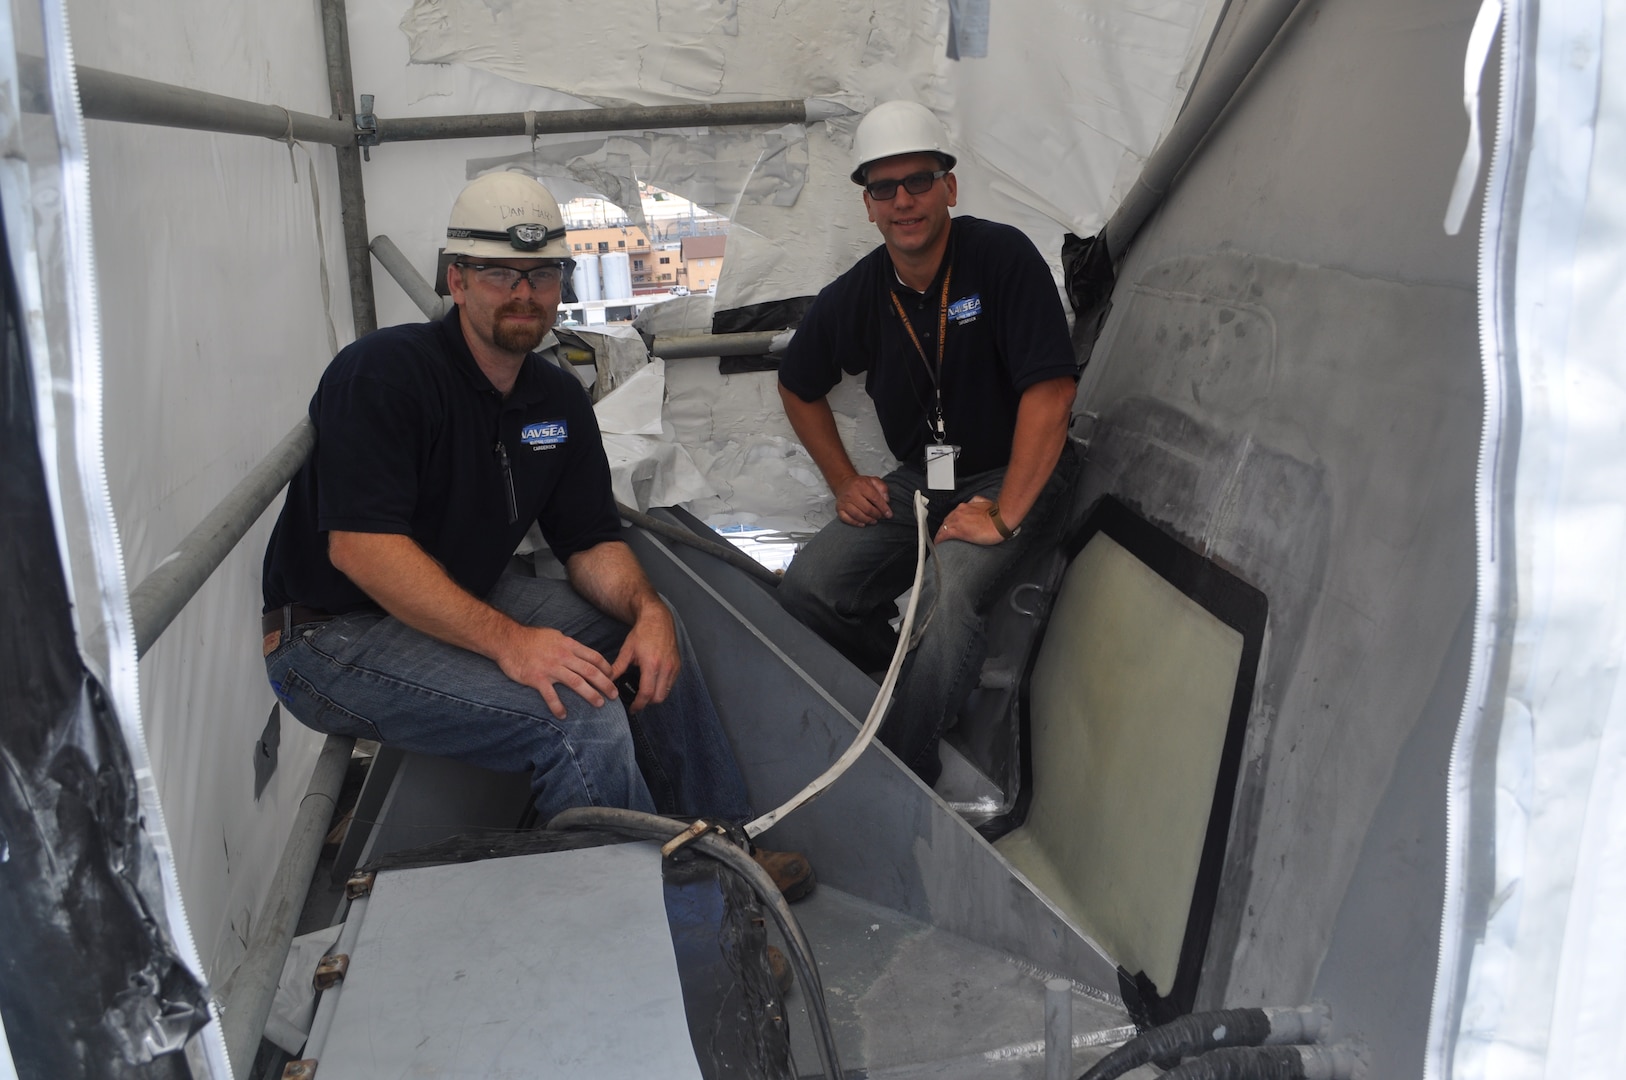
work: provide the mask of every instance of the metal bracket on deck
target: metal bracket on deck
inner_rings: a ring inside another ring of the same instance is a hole
[[[317,1063],[316,1059],[304,1059],[290,1062],[286,1065],[282,1073],[282,1080],[314,1080],[316,1073]]]
[[[327,990],[342,981],[347,971],[350,958],[348,954],[335,954],[322,958],[317,966],[313,982],[316,989]]]
[[[346,898],[353,901],[369,895],[376,880],[376,872],[365,872],[352,875],[346,882],[345,892]]]
[[[355,114],[354,119],[357,132],[357,143],[363,150],[364,159],[370,161],[370,146],[379,145],[378,120],[374,110],[374,95],[364,93],[360,98],[361,107],[359,112]]]

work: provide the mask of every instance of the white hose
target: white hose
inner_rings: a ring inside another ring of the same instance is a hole
[[[899,630],[899,640],[874,702],[860,730],[858,737],[828,769],[782,805],[746,824],[744,828],[749,837],[754,838],[772,827],[789,814],[818,796],[838,779],[869,746],[884,716],[905,657],[913,643],[911,639],[929,549],[927,531],[927,502],[918,490],[913,498],[917,528],[917,563],[914,585]]]

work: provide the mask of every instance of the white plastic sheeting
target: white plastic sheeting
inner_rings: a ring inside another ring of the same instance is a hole
[[[1223,4],[1215,0],[1126,0],[981,6],[990,18],[957,21],[959,61],[949,59],[949,6],[918,0],[882,5],[851,0],[815,5],[614,2],[564,11],[547,0],[418,0],[406,11],[380,0],[350,3],[351,44],[357,91],[371,93],[382,118],[577,107],[585,103],[648,105],[815,98],[852,111],[826,122],[776,127],[550,136],[379,146],[366,173],[371,229],[391,235],[428,276],[441,235],[443,211],[469,176],[507,167],[536,174],[561,199],[597,193],[641,221],[638,181],[650,181],[733,219],[717,304],[722,309],[812,294],[880,240],[848,175],[851,132],[863,110],[884,99],[912,97],[937,110],[959,155],[960,211],[1007,221],[1024,229],[1055,264],[1064,232],[1096,231],[1176,113]],[[718,377],[708,362],[683,361],[673,366],[694,389],[692,401],[670,400],[668,418],[688,455],[649,442],[646,458],[619,467],[648,490],[688,491],[691,455],[715,495],[693,495],[691,508],[709,521],[808,530],[830,520],[829,493],[782,416],[771,374]],[[850,448],[876,472],[892,467],[860,385],[851,380],[833,399]],[[418,317],[398,289],[382,280],[378,293],[381,325]],[[666,331],[693,333],[710,329],[696,317]]]
[[[118,456],[107,435],[105,356],[99,334],[86,137],[71,69],[75,55],[65,6],[57,1],[0,12],[0,63],[8,92],[0,113],[0,200],[5,206],[7,254],[22,306],[15,314],[33,367],[34,412],[72,614],[84,661],[104,689],[123,736],[143,824],[139,842],[152,848],[152,867],[136,881],[182,963],[202,974],[194,927],[187,918],[184,889],[166,816],[173,809],[161,795],[162,768],[150,751],[151,725],[144,723],[126,561],[106,466]],[[44,60],[49,82],[47,112],[23,118],[18,68],[26,56]],[[197,1074],[224,1080],[229,1069],[218,1024],[210,1024],[195,1045]],[[12,1073],[11,1056],[0,1033],[3,1072]],[[0,860],[10,856],[6,841],[0,838]],[[131,851],[127,866],[147,861]]]
[[[91,121],[87,125],[104,355],[109,483],[131,583],[139,582],[293,425],[303,413],[319,372],[350,329],[333,154],[325,148],[295,149],[266,140]],[[276,865],[321,742],[283,715],[278,769],[262,795],[254,797],[254,754],[274,700],[265,681],[259,646],[259,568],[274,506],[155,645],[141,665],[141,699],[152,760],[205,973],[217,982],[233,969]],[[289,8],[181,2],[136,6],[93,0],[70,0],[78,63],[326,116],[326,71],[315,4]]]
[[[1511,535],[1512,545],[1493,551],[1513,587],[1481,610],[1480,639],[1504,642],[1505,690],[1493,679],[1472,683],[1453,773],[1454,848],[1489,862],[1494,878],[1479,885],[1488,913],[1480,941],[1466,940],[1461,895],[1448,891],[1441,995],[1437,996],[1428,1074],[1492,1080],[1618,1076],[1625,1048],[1626,983],[1619,976],[1626,957],[1626,782],[1626,456],[1626,372],[1618,345],[1626,328],[1626,125],[1626,13],[1617,5],[1579,0],[1566,4],[1507,5],[1503,147],[1526,170],[1505,202],[1493,171],[1484,280],[1490,371],[1505,381],[1519,407],[1505,411],[1488,442],[1492,458],[1512,454],[1516,475],[1511,502],[1489,490],[1490,543]],[[1472,792],[1494,788],[1487,814],[1469,814]],[[1456,985],[1454,956],[1469,954],[1465,985]],[[1493,753],[1472,753],[1474,742],[1495,736]],[[1475,889],[1458,876],[1453,889]]]

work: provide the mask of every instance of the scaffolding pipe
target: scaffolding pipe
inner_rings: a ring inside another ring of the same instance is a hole
[[[743,356],[762,355],[783,351],[790,335],[790,331],[758,331],[725,334],[680,335],[656,336],[650,350],[653,355],[668,359],[721,356]]]
[[[314,427],[306,417],[232,490],[130,594],[138,657],[144,655],[295,474],[315,443]]]
[[[354,125],[345,122],[93,68],[80,65],[75,68],[84,118],[266,137],[280,141],[288,138],[334,145],[355,145]],[[45,61],[36,57],[18,57],[23,109],[30,112],[47,112]]]
[[[1213,72],[1207,72],[1174,125],[1146,162],[1135,183],[1100,234],[1110,258],[1120,260],[1142,226],[1161,203],[1172,183],[1190,160],[1297,7],[1300,0],[1266,0],[1255,9],[1254,4],[1242,8],[1246,20],[1217,61]]]
[[[324,743],[268,893],[252,929],[243,960],[232,978],[229,996],[221,1001],[222,1031],[236,1080],[246,1080],[252,1067],[300,916],[349,766],[354,738],[329,735]]]
[[[467,138],[705,127],[797,124],[815,122],[851,112],[845,107],[817,99],[663,106],[637,106],[377,120],[377,136],[379,143],[456,138]]]
[[[766,354],[782,351],[792,331],[758,331],[727,334],[716,334],[656,336],[650,354],[666,359]],[[371,250],[373,255],[427,318],[436,319],[445,314],[449,301],[438,294],[387,235],[381,234],[372,239]]]
[[[355,100],[348,42],[348,25],[344,0],[321,0],[321,17],[333,116],[351,132],[351,140],[335,147],[341,212],[354,331],[357,338],[377,328],[376,305],[369,252],[369,239],[360,149],[355,138]]]
[[[438,319],[446,313],[448,300],[440,296],[420,274],[398,247],[387,235],[380,234],[371,241],[371,253],[428,319]]]

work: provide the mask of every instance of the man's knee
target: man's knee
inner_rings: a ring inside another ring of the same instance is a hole
[[[571,707],[566,721],[541,720],[531,758],[535,799],[538,810],[553,813],[570,806],[593,805],[645,810],[651,809],[649,795],[638,766],[636,750],[624,710],[619,703],[610,700],[601,707]]]
[[[815,574],[798,568],[798,563],[793,560],[781,579],[777,592],[779,603],[791,614],[804,622],[828,606],[821,599]]]

